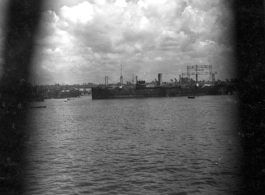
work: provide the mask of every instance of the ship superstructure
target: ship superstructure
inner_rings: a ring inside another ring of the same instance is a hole
[[[212,65],[198,65],[194,66],[187,66],[187,74],[188,78],[183,79],[184,74],[181,75],[178,83],[175,78],[175,84],[164,84],[162,81],[162,73],[158,73],[158,80],[151,84],[147,83],[143,80],[138,80],[138,77],[136,75],[136,84],[128,85],[123,85],[123,81],[122,72],[120,78],[120,85],[115,87],[109,88],[105,79],[105,86],[97,87],[92,88],[92,99],[104,99],[127,98],[135,98],[158,97],[163,97],[186,96],[191,96],[214,95],[219,95],[232,94],[234,89],[230,86],[213,82],[216,72],[212,72]],[[211,84],[202,84],[198,82],[198,75],[209,75],[213,79]],[[190,78],[192,75],[196,75],[196,82]],[[205,73],[205,68],[206,69],[211,70]]]

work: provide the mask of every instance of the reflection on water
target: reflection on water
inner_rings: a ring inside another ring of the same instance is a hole
[[[205,96],[188,99],[187,97],[109,100],[96,100],[92,101],[90,95],[66,102],[53,99],[38,104],[46,105],[47,109],[32,109],[29,114],[30,128],[30,138],[27,143],[28,153],[27,159],[29,163],[26,180],[27,186],[27,194],[235,194],[240,188],[240,164],[241,152],[238,135],[237,114],[237,104],[235,96]]]

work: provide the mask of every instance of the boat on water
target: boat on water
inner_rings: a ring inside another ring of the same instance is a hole
[[[67,102],[71,100],[75,100],[76,99],[68,98],[63,101],[66,102]]]
[[[195,98],[195,94],[197,96],[210,95],[224,95],[228,94],[228,92],[225,86],[218,86],[199,88],[192,87],[188,88],[186,88],[175,86],[177,87],[158,87],[138,89],[137,87],[132,89],[111,89],[99,87],[100,88],[92,88],[92,99],[105,99],[126,98],[137,98],[158,97],[168,97],[185,96],[189,96]],[[193,96],[188,95],[190,94],[194,94]]]
[[[192,83],[190,77],[186,78],[189,83],[183,84],[181,82],[173,84],[173,79],[171,85],[167,85],[162,82],[162,73],[158,73],[158,81],[156,81],[151,85],[142,80],[138,80],[136,75],[136,84],[130,85],[123,85],[122,68],[121,71],[120,82],[119,86],[109,87],[108,82],[108,77],[105,77],[105,86],[95,87],[92,88],[92,100],[101,99],[105,99],[128,98],[136,98],[159,97],[165,97],[186,96],[193,99],[197,96],[208,95],[224,95],[233,93],[234,88],[226,84],[215,83],[207,84],[200,85],[198,81],[199,70],[209,69],[210,73],[213,77],[212,81],[214,81],[214,75],[217,73],[212,73],[212,65],[197,65],[195,66],[188,66],[187,69],[188,75],[192,74],[188,70],[195,69],[196,82]],[[184,80],[183,79],[180,75],[180,80]]]
[[[79,97],[81,96],[81,92],[77,90],[60,90],[62,91],[57,90],[55,93],[54,97],[52,98],[57,99],[65,99],[69,98],[68,99],[70,98]]]
[[[184,86],[179,85],[177,86],[164,86],[160,85],[152,87],[146,87],[145,82],[146,81],[137,81],[135,87],[128,88],[124,87],[109,88],[107,87],[96,87],[92,88],[92,98],[93,100],[100,99],[106,99],[129,98],[137,98],[160,97],[165,97],[188,96],[193,96],[195,99],[195,96],[214,95],[225,95],[229,94],[231,89],[224,85],[204,86],[197,87],[196,85]]]

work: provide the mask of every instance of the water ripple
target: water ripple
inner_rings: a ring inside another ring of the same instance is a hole
[[[237,108],[232,96],[228,101],[226,96],[203,96],[191,101],[185,97],[173,98],[159,98],[93,101],[88,96],[69,101],[66,105],[62,100],[48,100],[44,102],[47,108],[32,110],[29,116],[30,136],[28,144],[28,167],[26,171],[27,194],[75,194],[79,195],[88,194],[170,194],[174,195],[191,194],[236,194],[240,188],[240,146],[237,134]]]

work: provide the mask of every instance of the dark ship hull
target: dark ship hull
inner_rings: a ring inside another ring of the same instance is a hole
[[[205,87],[188,87],[184,88],[180,87],[159,87],[140,89],[112,89],[100,87],[96,88],[92,88],[92,99],[107,99],[128,98],[138,98],[159,97],[167,97],[184,96],[188,96],[193,95],[191,96],[213,95],[220,95],[231,94],[232,92],[231,90],[224,86],[209,86]]]
[[[54,99],[62,99],[67,98],[80,97],[81,93],[82,92],[76,91],[72,91],[68,92],[60,92],[54,96]]]

